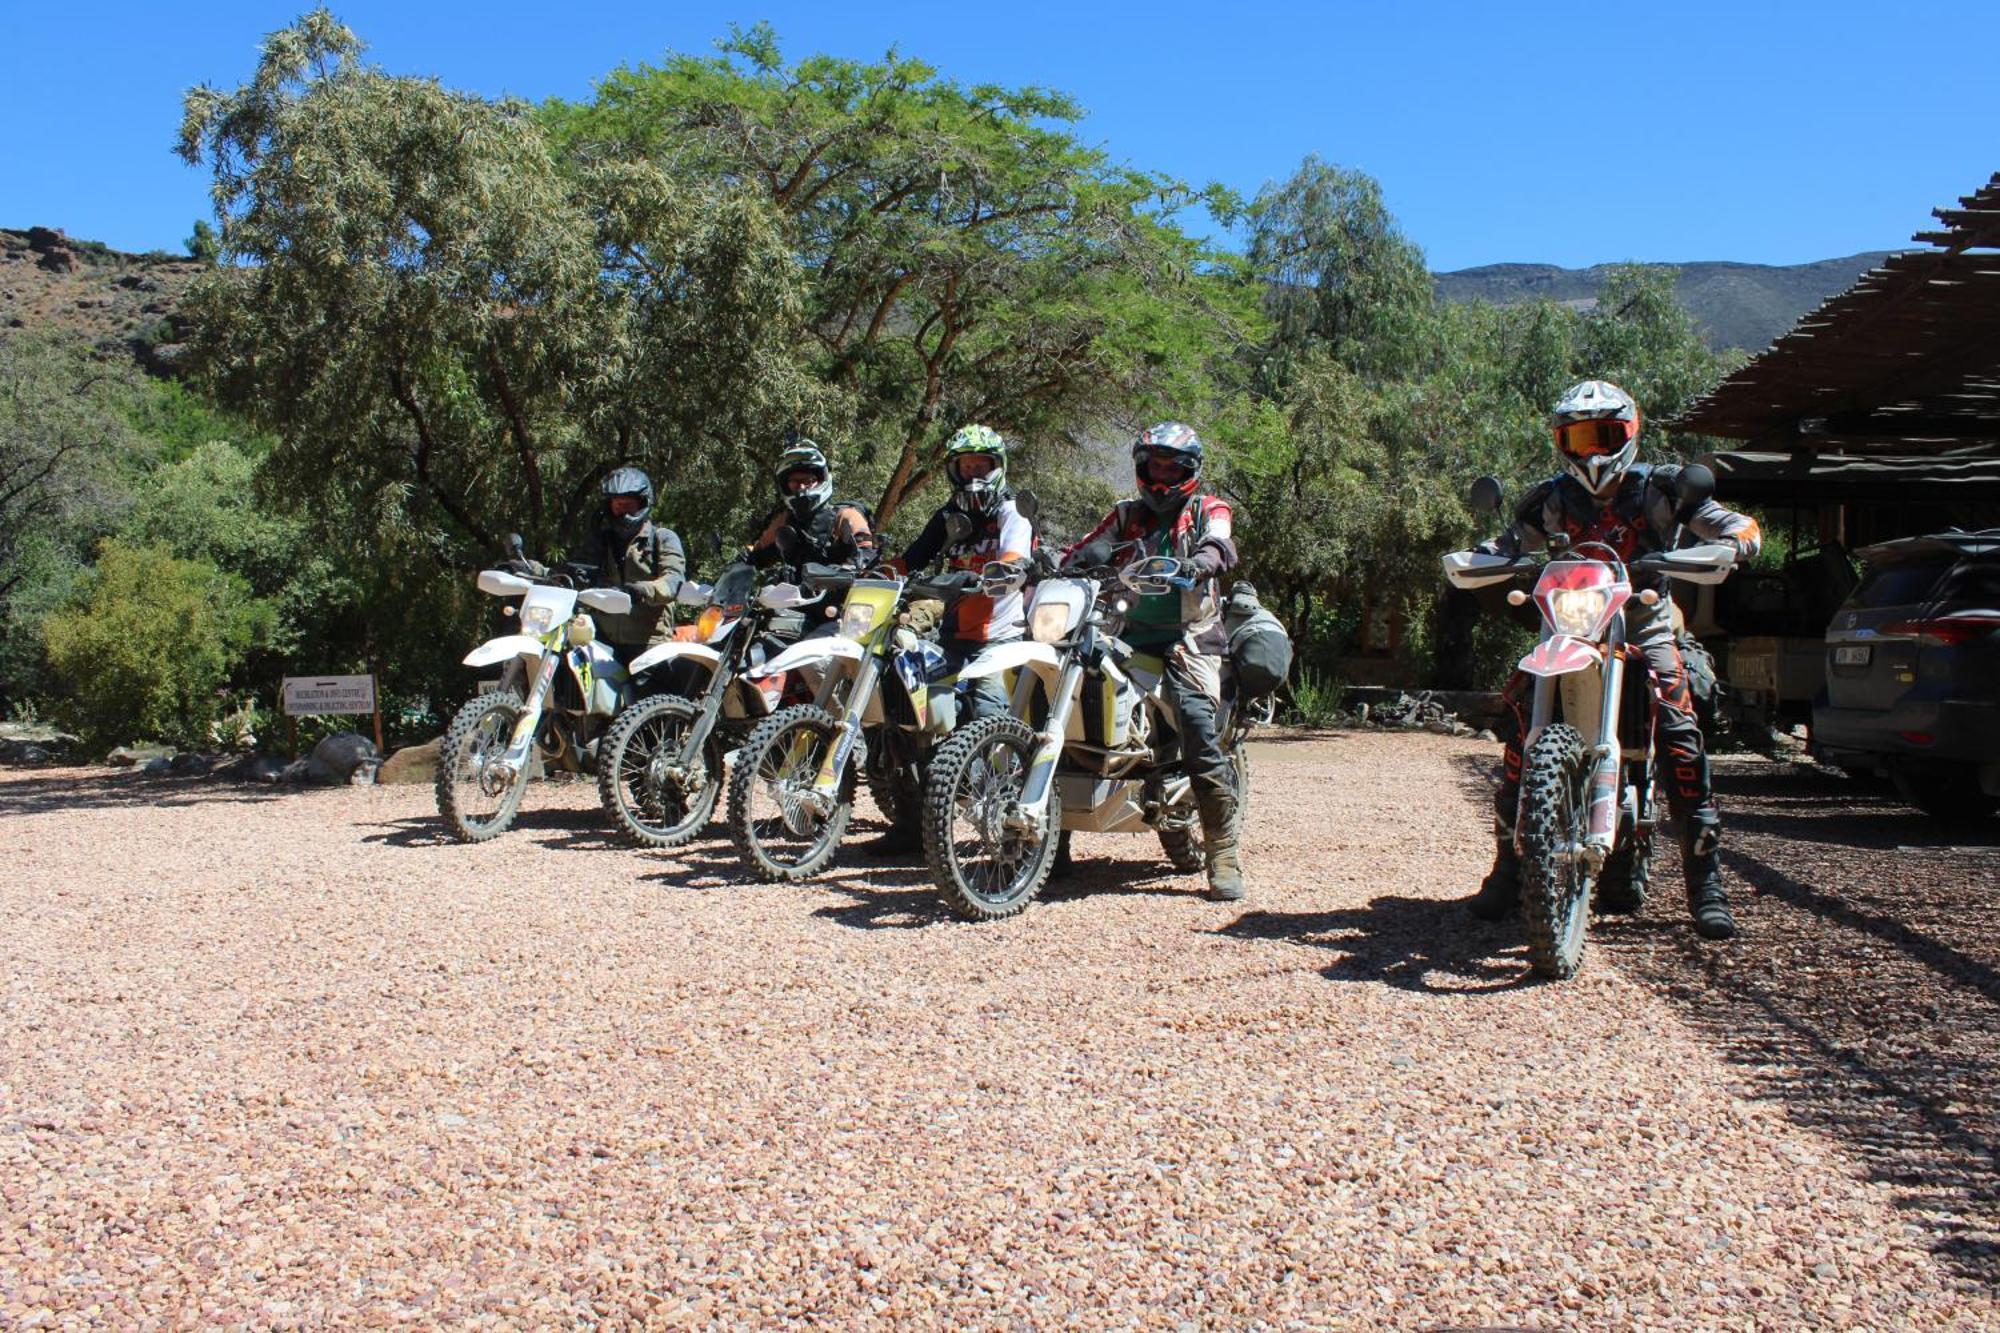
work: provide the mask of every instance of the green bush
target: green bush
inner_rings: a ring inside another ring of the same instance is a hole
[[[1340,720],[1344,687],[1327,676],[1307,668],[1301,668],[1291,688],[1291,705],[1287,720],[1306,726],[1328,726]]]
[[[81,597],[42,620],[41,633],[60,698],[59,715],[90,746],[100,748],[141,739],[195,746],[208,745],[231,671],[276,628],[272,606],[251,596],[241,578],[223,573],[207,560],[182,560],[160,546],[132,547],[112,539],[100,548],[97,563]]]

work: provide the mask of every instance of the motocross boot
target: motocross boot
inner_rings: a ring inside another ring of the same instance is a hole
[[[1712,810],[1696,812],[1684,820],[1680,838],[1689,907],[1697,934],[1709,940],[1727,940],[1737,933],[1720,872],[1719,819]]]
[[[1198,798],[1201,824],[1203,829],[1208,887],[1206,895],[1210,901],[1229,902],[1242,900],[1246,891],[1241,867],[1237,821],[1237,800],[1231,792],[1220,790],[1206,790]]]
[[[1510,919],[1519,912],[1520,869],[1510,830],[1495,826],[1495,857],[1493,865],[1477,893],[1468,902],[1470,912],[1479,921],[1498,922]]]

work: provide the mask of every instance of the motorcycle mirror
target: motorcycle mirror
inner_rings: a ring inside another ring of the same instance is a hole
[[[521,534],[516,532],[508,534],[505,541],[504,548],[509,557],[515,559],[524,559],[524,540]]]
[[[1015,510],[1024,518],[1032,523],[1039,515],[1039,497],[1031,490],[1021,490],[1014,495]]]
[[[774,541],[781,557],[788,562],[796,562],[800,545],[798,537],[788,523],[779,525]]]
[[[723,551],[723,540],[719,530],[711,530],[711,544],[712,552],[718,555]]]
[[[1715,476],[1709,468],[1701,464],[1692,464],[1680,469],[1677,485],[1680,513],[1689,515],[1713,497],[1716,486]]]
[[[1500,513],[1503,502],[1503,488],[1498,479],[1490,475],[1482,475],[1473,482],[1470,488],[1468,500],[1471,509],[1476,513]]]
[[[963,542],[972,535],[974,528],[971,518],[954,510],[948,510],[945,515],[947,546],[955,546]]]

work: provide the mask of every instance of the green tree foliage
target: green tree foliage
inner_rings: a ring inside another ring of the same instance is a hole
[[[18,711],[44,684],[36,623],[67,596],[85,570],[94,544],[113,527],[128,504],[127,492],[135,474],[148,465],[153,446],[130,425],[129,406],[140,390],[129,367],[100,360],[80,338],[21,334],[0,338],[0,712]]]
[[[114,540],[104,543],[81,598],[44,618],[39,627],[60,694],[60,714],[88,744],[102,747],[144,737],[197,746],[206,742],[230,671],[275,627],[274,608],[250,596],[245,583],[204,560],[182,560],[161,547],[133,547]]]
[[[213,225],[204,219],[195,219],[192,231],[185,244],[189,256],[200,261],[210,263],[216,262],[220,255],[220,239]]]
[[[356,37],[322,9],[268,38],[254,79],[231,93],[200,87],[187,96],[180,155],[212,170],[224,260],[192,293],[195,369],[221,400],[279,439],[268,468],[292,498],[340,513],[374,539],[411,531],[447,559],[469,546],[490,554],[512,527],[546,550],[585,520],[597,480],[620,461],[639,461],[664,479],[715,480],[714,448],[802,414],[812,394],[788,357],[798,312],[791,255],[769,209],[758,200],[628,161],[558,165],[528,108],[447,91],[431,80],[392,77],[362,63]]]
[[[882,483],[877,518],[885,522],[935,474],[943,441],[958,424],[976,419],[1029,442],[1074,443],[1105,422],[1130,423],[1204,356],[1209,318],[1185,281],[1201,252],[1169,219],[1190,193],[1162,177],[1117,165],[1070,130],[1081,113],[1072,99],[1045,89],[963,85],[894,50],[872,64],[817,55],[787,67],[770,28],[761,24],[724,42],[714,58],[675,54],[659,65],[620,68],[587,105],[551,104],[543,115],[574,160],[646,160],[676,178],[717,179],[759,191],[781,215],[806,278],[810,366],[841,393],[852,423],[845,454]]]

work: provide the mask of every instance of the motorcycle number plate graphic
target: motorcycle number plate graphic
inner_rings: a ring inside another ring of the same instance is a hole
[[[1836,665],[1845,666],[1866,666],[1872,659],[1872,645],[1844,645],[1836,647],[1834,657]]]

